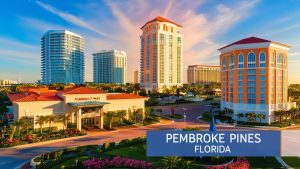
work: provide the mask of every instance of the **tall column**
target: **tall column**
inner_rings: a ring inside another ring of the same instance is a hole
[[[103,107],[102,107],[98,109],[99,117],[99,126],[97,126],[101,129],[103,129]]]
[[[77,128],[80,132],[82,128],[81,121],[81,109],[82,108],[78,109],[76,113],[78,114],[76,114]]]

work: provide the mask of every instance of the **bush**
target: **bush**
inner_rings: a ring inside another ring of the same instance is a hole
[[[104,143],[102,147],[102,150],[106,150],[110,147],[110,143]]]
[[[76,153],[75,152],[77,151],[77,147],[70,147],[65,149],[64,150],[64,154]]]
[[[50,159],[60,159],[61,158],[64,151],[65,150],[60,150],[50,153]]]

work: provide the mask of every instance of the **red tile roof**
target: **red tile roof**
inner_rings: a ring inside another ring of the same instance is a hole
[[[85,87],[75,87],[77,88],[73,88],[65,90],[59,92],[57,93],[65,95],[68,94],[100,94],[107,93],[101,90],[94,89]]]
[[[142,26],[141,29],[148,24],[156,21],[161,22],[166,22],[171,23],[179,27],[183,27],[182,26],[174,22],[162,17],[158,16],[157,17],[149,21]]]
[[[108,94],[107,96],[107,100],[122,99],[139,99],[144,98],[144,99],[148,97],[146,97],[133,94],[123,93],[119,93],[117,94]]]
[[[258,43],[271,42],[273,41],[268,40],[255,37],[250,37],[248,38],[242,39],[233,43],[230,44],[219,49],[220,50],[226,48],[230,46],[242,44],[247,44]],[[273,42],[284,46],[288,46],[287,45],[281,44],[282,43]]]
[[[13,102],[25,102],[42,101],[59,101],[64,100],[58,96],[57,96],[55,92],[51,92],[38,94],[36,93],[30,92],[28,93],[22,93],[10,94],[8,95],[9,99]]]

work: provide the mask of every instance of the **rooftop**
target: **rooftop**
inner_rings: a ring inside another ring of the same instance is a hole
[[[11,101],[16,102],[24,102],[41,101],[59,101],[64,100],[58,96],[57,96],[55,92],[51,92],[38,94],[33,92],[26,93],[24,92],[25,93],[21,93],[9,94],[8,96]]]
[[[219,49],[220,50],[221,50],[230,46],[244,44],[260,43],[268,42],[272,42],[272,41],[260,38],[254,37],[250,37],[248,38],[242,39],[233,43],[230,44]],[[290,46],[286,45],[276,42],[274,42],[274,43],[288,47]]]
[[[60,94],[64,95],[71,94],[100,94],[107,93],[101,90],[91,88],[83,87],[74,87],[76,88],[71,88],[66,90],[60,91],[57,93]]]
[[[133,94],[123,93],[111,93],[113,94],[108,94],[107,96],[107,100],[122,99],[133,99],[146,98],[146,97]]]
[[[145,23],[141,28],[141,29],[147,25],[148,24],[154,22],[167,22],[175,25],[179,27],[183,27],[182,26],[174,22],[160,16],[157,16],[157,17]]]

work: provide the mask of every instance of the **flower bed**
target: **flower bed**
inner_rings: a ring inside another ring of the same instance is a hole
[[[248,169],[250,168],[250,164],[249,163],[246,159],[240,158],[237,159],[237,160],[227,165],[223,165],[211,166],[207,167],[207,169]]]
[[[104,160],[98,159],[93,159],[87,160],[82,162],[82,165],[87,169],[103,169],[111,167],[126,167],[134,169],[151,169],[152,167],[152,163],[145,161],[141,160],[137,160],[123,157],[118,156],[111,159],[102,159]]]
[[[72,129],[68,129],[66,130],[62,130],[50,133],[38,134],[32,134],[25,136],[17,138],[9,139],[10,138],[5,138],[0,140],[0,148],[17,146],[18,145],[22,145],[31,143],[35,143],[40,142],[52,140],[66,138],[77,136],[87,135],[85,134],[87,133],[81,132],[78,130]]]

